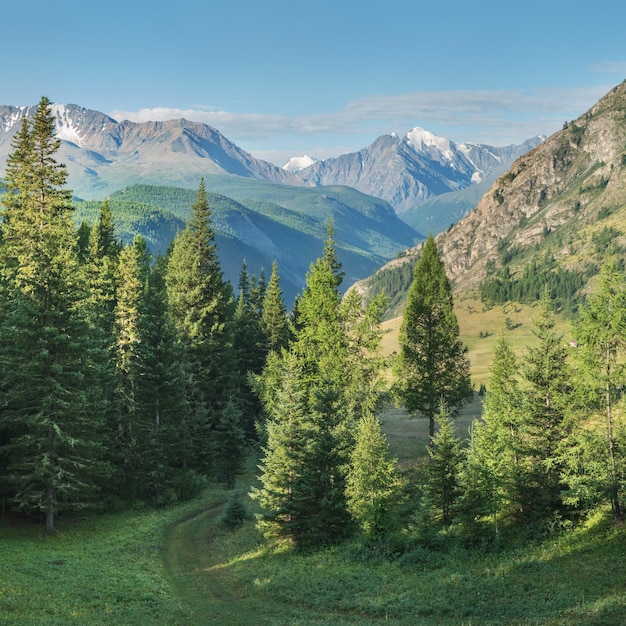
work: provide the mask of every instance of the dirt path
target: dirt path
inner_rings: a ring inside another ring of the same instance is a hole
[[[167,570],[174,584],[178,597],[193,610],[193,619],[191,623],[198,624],[218,623],[223,624],[238,624],[236,617],[236,607],[231,606],[235,600],[212,570],[215,563],[212,556],[213,528],[226,503],[220,502],[184,518],[169,528],[165,538],[164,559]]]

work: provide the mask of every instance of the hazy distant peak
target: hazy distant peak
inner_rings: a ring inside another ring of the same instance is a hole
[[[290,172],[296,172],[300,171],[309,167],[319,160],[307,155],[301,155],[303,156],[292,157],[287,163],[282,166],[282,170],[283,169]]]
[[[435,134],[420,127],[415,127],[406,134],[407,144],[417,151],[420,152],[434,148],[442,153],[446,158],[450,159],[454,158],[454,154],[452,148],[450,140]]]

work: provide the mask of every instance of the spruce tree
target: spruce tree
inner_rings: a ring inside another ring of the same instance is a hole
[[[115,321],[115,343],[114,347],[115,375],[115,398],[114,411],[115,421],[112,434],[112,442],[121,495],[129,504],[137,497],[142,463],[138,453],[139,447],[138,442],[142,436],[141,415],[139,409],[138,388],[142,370],[142,326],[144,314],[144,295],[149,261],[146,255],[145,242],[137,235],[133,243],[123,248],[119,256],[117,300],[114,313]]]
[[[517,502],[515,486],[518,472],[519,433],[522,410],[522,394],[519,387],[518,374],[519,366],[511,345],[504,335],[499,335],[495,347],[490,382],[484,401],[482,419],[472,424],[470,443],[465,466],[462,476],[463,497],[461,510],[467,524],[473,526],[483,515],[492,520],[495,535],[499,534],[499,523],[501,516]]]
[[[237,476],[242,471],[247,450],[245,432],[242,427],[243,415],[238,402],[232,397],[227,400],[218,420],[213,439],[214,463],[217,479],[224,483],[228,489],[234,488]]]
[[[621,524],[624,520],[623,504],[626,467],[626,460],[618,441],[624,437],[618,428],[619,422],[616,418],[616,408],[621,396],[625,372],[624,357],[626,350],[626,280],[622,272],[618,271],[612,259],[605,263],[601,271],[596,291],[590,296],[575,327],[575,336],[579,345],[575,353],[576,390],[583,416],[576,430],[576,445],[575,456],[585,458],[585,467],[570,468],[570,473],[580,496],[585,492],[597,491],[610,502],[614,523]],[[594,416],[602,416],[603,427],[599,429],[591,427]]]
[[[224,281],[217,251],[210,210],[203,180],[201,180],[196,200],[192,208],[192,216],[184,231],[174,240],[168,262],[166,277],[167,293],[171,317],[175,325],[185,367],[189,433],[189,448],[184,452],[183,466],[189,465],[205,473],[210,472],[210,432],[233,387],[233,363],[229,361],[229,350],[230,342],[228,322],[232,298],[230,286]]]
[[[143,428],[138,443],[139,455],[142,462],[141,497],[158,503],[167,502],[167,494],[172,485],[173,478],[180,469],[190,434],[187,428],[187,416],[183,366],[181,362],[180,345],[176,341],[175,329],[168,310],[164,275],[166,270],[166,257],[159,257],[150,269],[144,297],[144,311],[140,331],[140,372],[136,384],[136,398]]]
[[[523,518],[529,521],[537,522],[547,518],[562,508],[561,496],[563,467],[561,460],[566,433],[565,406],[571,377],[567,362],[567,349],[562,336],[555,331],[553,305],[549,292],[545,288],[539,306],[539,313],[533,320],[533,331],[538,340],[538,344],[528,350],[521,370],[527,385],[519,434],[519,449],[518,495]]]
[[[280,351],[281,348],[287,347],[290,335],[288,319],[280,285],[280,281],[277,262],[273,261],[272,271],[268,285],[262,303],[261,324],[265,337],[267,351]]]
[[[379,420],[374,414],[366,414],[360,419],[356,435],[355,445],[350,456],[350,466],[347,479],[346,492],[348,509],[366,537],[371,538],[382,536],[390,529],[392,521],[391,507],[398,493],[400,480],[396,465],[396,460],[391,458],[388,443]]]
[[[399,336],[400,351],[395,364],[394,394],[412,415],[422,414],[429,419],[429,434],[431,441],[435,431],[435,417],[440,399],[444,398],[447,406],[454,410],[466,402],[471,393],[468,361],[465,348],[460,340],[458,322],[454,312],[451,288],[433,238],[429,237],[423,247],[421,257],[415,268],[413,280],[408,294]]]
[[[461,465],[463,457],[461,440],[456,433],[455,425],[443,400],[440,405],[440,410],[436,420],[438,428],[432,440],[433,444],[428,450],[430,458],[427,470],[426,500],[433,510],[435,515],[435,519],[444,526],[449,526],[453,521],[462,491],[460,480]]]
[[[330,222],[323,256],[312,265],[307,276],[306,286],[298,305],[298,321],[288,350],[270,352],[266,367],[257,385],[267,416],[268,443],[262,460],[261,489],[257,494],[263,510],[261,526],[267,533],[289,538],[299,545],[316,545],[336,540],[348,531],[350,519],[346,501],[346,473],[359,419],[375,410],[379,374],[377,370],[379,349],[375,344],[379,336],[370,326],[376,316],[373,310],[365,313],[352,297],[344,306],[339,290],[343,273],[334,248],[332,224]],[[285,394],[289,386],[291,404],[285,411]],[[294,465],[287,473],[278,467],[281,463]],[[292,437],[291,445],[285,442],[286,432]]]
[[[85,311],[86,284],[78,261],[76,235],[72,219],[71,193],[66,187],[66,169],[54,159],[60,143],[54,136],[54,123],[49,100],[42,97],[30,122],[25,119],[13,143],[14,150],[7,162],[7,192],[2,200],[1,293],[0,343],[3,347],[0,358],[2,421],[4,431],[9,434],[3,452],[16,507],[28,512],[42,511],[45,515],[47,531],[54,532],[57,513],[64,508],[94,505],[95,487],[104,469],[100,439],[102,428],[102,407],[98,378],[105,357],[98,344],[92,344]]]

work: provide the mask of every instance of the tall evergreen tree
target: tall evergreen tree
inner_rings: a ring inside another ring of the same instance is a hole
[[[460,477],[462,458],[462,446],[461,441],[456,432],[455,425],[442,399],[440,406],[440,411],[436,419],[438,425],[438,429],[433,438],[433,445],[428,449],[430,460],[427,471],[426,500],[435,512],[435,518],[444,526],[449,526],[453,521],[459,499],[461,495]]]
[[[266,340],[267,351],[280,351],[281,348],[287,347],[289,339],[289,324],[280,286],[280,281],[277,262],[273,261],[272,271],[268,285],[262,303],[261,324]]]
[[[561,461],[563,443],[566,437],[565,402],[570,380],[570,373],[567,363],[567,349],[562,336],[555,331],[553,304],[547,289],[543,292],[538,314],[533,321],[533,331],[538,339],[537,345],[528,349],[522,369],[527,386],[519,435],[519,496],[522,514],[525,519],[539,521],[562,508],[561,496],[563,467]]]
[[[575,335],[579,346],[576,352],[577,393],[584,417],[576,430],[577,439],[576,454],[587,461],[578,476],[573,476],[579,490],[584,485],[588,491],[597,490],[610,501],[614,522],[620,524],[624,521],[624,499],[626,460],[620,447],[615,408],[621,396],[625,372],[624,355],[626,351],[626,278],[617,269],[613,260],[609,260],[603,266],[596,291],[588,300],[575,327]],[[598,415],[602,416],[603,429],[595,429],[588,424]]]
[[[463,494],[462,511],[467,523],[472,525],[485,515],[492,519],[495,535],[499,533],[499,522],[501,515],[513,506],[516,501],[515,485],[517,481],[518,463],[519,433],[522,409],[522,395],[519,387],[518,376],[519,366],[511,345],[504,335],[500,335],[495,346],[489,386],[484,401],[482,419],[472,425],[470,443],[462,479]]]
[[[145,286],[149,261],[146,255],[146,246],[139,236],[135,237],[134,243],[123,248],[119,256],[119,264],[117,298],[115,310],[115,337],[114,358],[116,369],[115,383],[116,401],[114,407],[115,422],[113,436],[114,458],[116,462],[121,493],[127,502],[132,502],[138,494],[141,461],[138,457],[138,440],[143,436],[139,406],[138,391],[139,381],[142,374],[142,353],[141,349]]]
[[[391,458],[388,443],[379,420],[374,414],[366,414],[360,419],[356,435],[355,445],[350,456],[350,467],[347,480],[346,491],[348,508],[352,516],[359,525],[366,537],[373,538],[383,535],[390,529],[392,520],[391,507],[400,485],[399,475],[396,466],[396,460]]]
[[[371,333],[370,322],[377,316],[373,312],[357,314],[354,299],[342,306],[339,288],[343,274],[334,249],[333,232],[331,222],[323,256],[312,265],[307,277],[306,287],[299,301],[299,313],[292,343],[280,353],[271,351],[259,387],[267,417],[268,442],[262,462],[261,489],[257,496],[264,510],[261,526],[279,536],[289,537],[298,544],[317,544],[333,541],[346,532],[350,519],[346,501],[346,472],[358,422],[362,415],[372,413],[375,406],[377,374],[371,366],[378,363],[377,333]],[[276,468],[292,451],[290,458],[295,467],[290,474]],[[288,412],[283,408],[287,384],[294,385],[289,396],[294,403]],[[283,433],[295,427],[291,448],[283,440]],[[373,358],[370,364],[364,356],[364,345],[371,347]],[[278,436],[283,443],[275,445]],[[298,391],[295,403],[294,388]]]
[[[42,97],[30,122],[25,119],[13,143],[14,150],[8,160],[6,182],[8,191],[2,199],[1,296],[0,343],[3,347],[0,359],[0,403],[3,407],[2,428],[9,435],[3,450],[16,507],[29,512],[40,511],[45,514],[47,531],[54,531],[56,514],[63,508],[85,506],[94,503],[94,485],[104,469],[100,440],[102,412],[98,383],[98,374],[104,358],[99,346],[92,343],[84,309],[85,285],[78,259],[75,233],[72,218],[71,192],[66,188],[66,169],[54,159],[60,143],[54,136],[54,121],[49,100]]]
[[[136,386],[136,397],[143,427],[138,443],[139,455],[142,460],[141,497],[158,503],[168,500],[166,495],[174,477],[181,466],[184,450],[188,448],[187,416],[183,366],[173,323],[169,316],[164,276],[166,267],[166,257],[159,257],[150,269],[145,294],[144,314],[142,319],[139,348],[140,352],[140,373]]]
[[[433,238],[429,237],[424,244],[421,257],[415,268],[413,281],[408,294],[399,336],[400,351],[395,364],[395,378],[394,389],[397,397],[412,415],[421,414],[429,418],[429,434],[431,441],[435,431],[435,417],[440,399],[444,398],[448,407],[454,409],[463,405],[471,393],[469,366],[465,348],[459,338],[459,326],[454,312],[451,288]]]
[[[210,472],[210,432],[232,389],[233,365],[229,360],[229,348],[230,342],[228,322],[232,297],[230,286],[224,280],[219,260],[204,181],[201,179],[196,200],[192,208],[192,216],[184,231],[174,240],[169,258],[166,279],[167,292],[171,316],[175,323],[186,369],[187,404],[190,412],[188,423],[192,432],[183,465],[190,461],[194,468],[204,472]]]

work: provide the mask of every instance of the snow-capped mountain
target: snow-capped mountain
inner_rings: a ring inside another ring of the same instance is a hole
[[[293,157],[285,164],[282,167],[282,169],[292,172],[297,172],[302,170],[312,165],[319,160],[310,156],[305,154],[305,155]]]
[[[368,194],[387,200],[399,214],[432,197],[445,193],[460,190],[487,179],[494,179],[508,169],[514,160],[540,143],[544,137],[535,137],[522,144],[498,148],[486,145],[466,143],[457,144],[450,140],[436,135],[417,126],[401,137],[395,134],[381,136],[368,147],[356,152],[318,162],[296,172],[304,182],[316,185],[346,185]]]
[[[508,169],[514,160],[539,143],[541,138],[534,138],[521,145],[501,148],[467,143],[458,144],[416,126],[402,137],[395,134],[382,136],[360,151],[321,161],[306,155],[293,158],[281,168],[253,156],[240,148],[215,129],[205,124],[182,119],[139,123],[116,120],[102,113],[71,104],[54,104],[51,109],[56,119],[56,134],[63,141],[57,159],[67,165],[70,186],[76,195],[85,199],[100,199],[126,186],[138,183],[196,188],[200,175],[225,174],[299,187],[338,185],[352,187],[366,194],[388,201],[397,213],[402,213],[432,197],[452,191],[461,190],[480,182],[493,179]],[[12,151],[11,142],[23,115],[30,115],[35,107],[0,106],[0,178],[4,173],[6,156]]]
[[[182,119],[159,122],[136,123],[128,121],[119,122],[102,113],[74,105],[53,104],[52,112],[56,119],[56,135],[63,141],[57,159],[67,165],[71,186],[75,194],[86,199],[100,198],[130,184],[139,183],[196,187],[200,176],[210,174],[231,174],[242,177],[302,186],[302,181],[289,172],[265,161],[257,159],[231,142],[217,130],[205,124]],[[31,114],[35,107],[0,106],[0,177],[4,174],[6,156],[12,151],[11,140],[18,128],[22,116]]]

